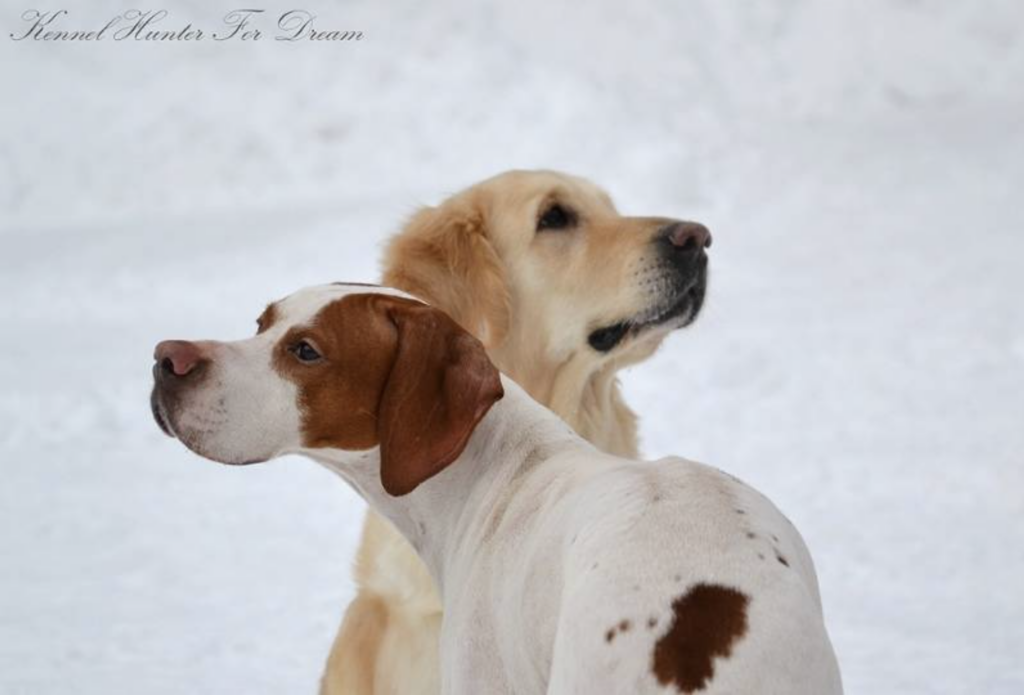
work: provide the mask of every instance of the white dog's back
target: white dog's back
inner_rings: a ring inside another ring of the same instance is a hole
[[[452,621],[449,638],[466,645],[466,635],[493,645],[491,652],[516,674],[516,686],[507,692],[542,692],[546,680],[549,693],[723,693],[747,692],[818,695],[842,692],[838,669],[823,623],[819,593],[811,558],[798,532],[770,501],[744,484],[715,469],[680,459],[666,459],[653,463],[627,461],[593,451],[593,459],[581,463],[578,451],[549,459],[508,488],[507,498],[485,528],[474,572],[486,578],[483,594],[445,603],[462,606],[447,615]],[[498,663],[458,667],[471,682],[475,672],[502,673]],[[491,692],[503,692],[502,684],[492,682]]]

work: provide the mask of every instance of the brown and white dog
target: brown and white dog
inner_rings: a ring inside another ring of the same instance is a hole
[[[389,245],[384,262],[384,283],[410,293],[443,310],[483,342],[493,363],[600,449],[635,459],[638,455],[635,417],[620,397],[617,372],[650,356],[670,332],[694,321],[702,307],[707,280],[708,230],[700,224],[658,217],[621,216],[606,193],[585,179],[551,171],[511,171],[483,181],[435,206],[418,211]],[[439,689],[437,646],[442,615],[440,602],[427,570],[402,536],[370,510],[356,560],[355,579],[358,590],[332,648],[322,683],[322,695],[436,695]]]
[[[236,342],[163,342],[155,350],[153,412],[160,426],[201,456],[229,464],[254,463],[292,452],[307,455],[340,474],[414,546],[440,588],[445,614],[441,638],[441,692],[468,695],[514,693],[667,693],[829,695],[842,692],[837,664],[825,629],[814,568],[801,536],[765,497],[721,471],[681,459],[642,462],[599,452],[492,366],[481,344],[440,311],[395,290],[348,285],[309,288],[267,307],[254,337]]]

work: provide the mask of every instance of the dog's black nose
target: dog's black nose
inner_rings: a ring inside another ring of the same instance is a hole
[[[660,230],[660,236],[668,242],[674,249],[685,252],[696,252],[711,246],[712,240],[711,234],[707,227],[697,222],[681,221],[668,224]]]

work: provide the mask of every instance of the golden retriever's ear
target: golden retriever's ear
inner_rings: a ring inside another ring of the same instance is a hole
[[[506,337],[510,321],[511,303],[504,267],[490,240],[482,215],[468,204],[449,203],[440,207],[422,209],[408,222],[402,232],[393,239],[386,251],[383,278],[385,284],[408,292],[443,310],[491,349],[500,345]]]
[[[475,427],[495,402],[504,396],[499,372],[489,360],[481,343],[439,310],[402,299],[388,298],[386,313],[398,331],[395,361],[385,384],[378,409],[377,431],[380,443],[381,478],[384,489],[393,496],[405,495],[452,463],[462,453]]]

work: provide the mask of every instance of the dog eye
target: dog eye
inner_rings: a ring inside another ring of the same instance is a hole
[[[539,219],[537,225],[537,231],[564,229],[574,225],[576,221],[576,215],[570,210],[568,210],[560,205],[556,204],[549,207]]]
[[[292,346],[291,351],[300,361],[308,363],[315,362],[321,359],[321,355],[306,341],[301,341]]]

